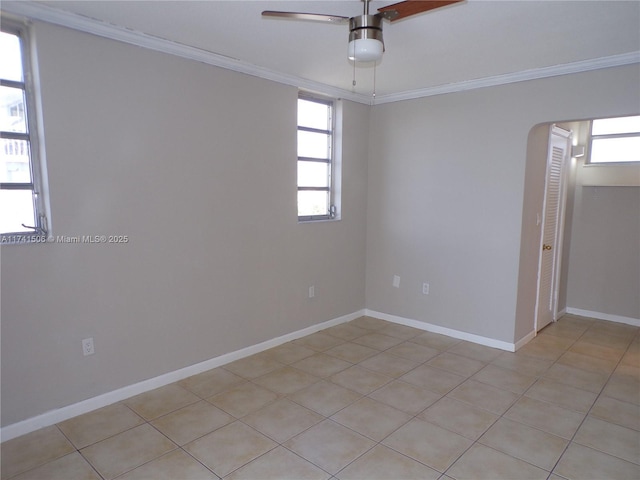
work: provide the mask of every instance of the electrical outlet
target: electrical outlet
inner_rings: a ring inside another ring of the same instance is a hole
[[[94,338],[90,337],[82,340],[82,347],[83,355],[86,356],[95,354],[93,339]]]
[[[428,295],[429,293],[429,283],[423,283],[422,292],[424,295]]]
[[[314,298],[315,296],[315,286],[311,286],[309,287],[308,296],[310,298]]]
[[[394,275],[393,280],[393,287],[398,288],[400,287],[400,278],[398,275]]]

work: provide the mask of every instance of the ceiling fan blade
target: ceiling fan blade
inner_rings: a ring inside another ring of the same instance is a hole
[[[312,21],[326,23],[341,24],[349,22],[349,17],[321,14],[294,12],[268,11],[262,11],[262,17],[274,17],[291,19],[295,20]]]
[[[414,15],[460,2],[465,0],[407,0],[380,8],[378,10],[382,16],[393,22]]]

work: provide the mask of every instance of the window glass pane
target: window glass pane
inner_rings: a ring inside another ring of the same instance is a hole
[[[329,193],[324,191],[298,191],[298,216],[319,216],[328,215]]]
[[[0,141],[0,183],[31,183],[32,180],[30,168],[30,163],[29,142],[24,140],[19,140],[2,138]]]
[[[0,78],[8,80],[19,81],[23,81],[22,70],[22,59],[20,42],[18,36],[4,32],[0,32]]]
[[[631,116],[627,117],[620,117],[614,118],[593,120],[592,131],[592,135],[598,135],[619,134],[640,132],[640,116]]]
[[[329,187],[329,164],[327,163],[303,161],[298,161],[298,187]]]
[[[7,132],[12,132],[27,133],[27,126],[25,110],[24,90],[17,88],[2,86],[0,88],[0,130]]]
[[[22,224],[33,226],[35,225],[35,217],[32,193],[30,190],[0,190],[0,233],[32,232],[32,230],[22,227]]]
[[[328,159],[329,157],[329,143],[330,135],[302,131],[298,131],[298,157],[304,157]]]
[[[633,162],[640,162],[640,136],[632,137],[608,138],[597,138],[593,139],[591,147],[591,154],[590,159],[591,163]]]
[[[298,101],[298,126],[308,127],[325,130],[330,130],[329,105],[300,99]]]

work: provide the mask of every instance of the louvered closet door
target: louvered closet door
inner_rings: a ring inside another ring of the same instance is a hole
[[[553,126],[550,134],[543,217],[542,241],[539,265],[539,277],[537,327],[538,331],[555,319],[560,262],[561,258],[561,230],[565,199],[564,173],[567,162],[571,136],[571,132]]]

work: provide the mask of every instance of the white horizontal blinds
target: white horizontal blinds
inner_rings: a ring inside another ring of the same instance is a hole
[[[298,219],[305,220],[326,219],[332,217],[331,200],[331,171],[333,156],[333,120],[332,116],[333,102],[329,100],[300,96],[298,100],[297,167],[298,211]]]

